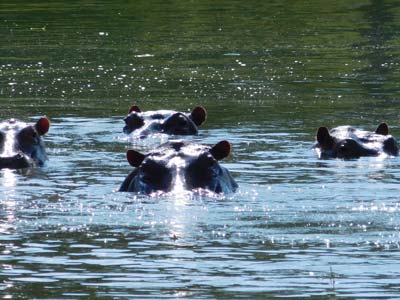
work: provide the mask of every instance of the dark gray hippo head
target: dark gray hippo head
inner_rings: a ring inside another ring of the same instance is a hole
[[[147,194],[151,194],[157,192],[165,192],[185,190],[193,191],[202,189],[216,193],[227,193],[234,192],[238,186],[227,169],[220,165],[218,161],[229,155],[231,148],[230,143],[226,141],[222,141],[211,147],[206,146],[191,142],[182,140],[174,140],[163,144],[146,155],[140,153],[134,150],[127,150],[127,160],[135,169],[126,177],[119,190]]]
[[[29,125],[15,119],[10,119],[0,123],[0,169],[6,168],[13,169],[18,169],[25,168],[37,165],[38,166],[42,166],[47,159],[47,157],[41,136],[47,133],[51,124],[47,118],[41,118],[33,125]]]
[[[397,156],[399,151],[397,143],[394,137],[389,134],[389,129],[387,123],[381,123],[374,132],[360,130],[350,126],[342,126],[334,128],[330,131],[325,127],[319,127],[317,134],[317,142],[314,146],[320,158],[335,158],[352,159],[364,156],[378,156],[384,154],[390,156]]]
[[[186,113],[169,110],[162,110],[142,112],[137,105],[133,105],[130,109],[127,116],[124,119],[125,125],[123,129],[124,133],[129,134],[133,132],[138,135],[143,137],[155,133],[162,133],[170,135],[196,135],[198,131],[198,128],[206,119],[207,114],[205,109],[200,106],[194,108],[191,113]]]

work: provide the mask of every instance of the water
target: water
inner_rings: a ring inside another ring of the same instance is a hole
[[[324,2],[262,1],[171,1],[100,1],[53,1],[49,3],[5,0],[0,5],[0,83],[1,119],[15,117],[30,122],[45,114],[53,122],[45,139],[50,160],[44,168],[21,172],[0,170],[0,294],[2,299],[234,299],[400,299],[400,203],[398,193],[400,159],[318,160],[311,149],[317,127],[350,124],[371,131],[382,121],[388,122],[393,135],[400,138],[400,128],[398,124],[399,40],[397,36],[400,12],[395,1]],[[222,162],[233,174],[240,187],[237,193],[219,197],[185,194],[153,198],[115,191],[131,169],[125,158],[126,150],[132,148],[145,152],[167,139],[163,136],[143,141],[130,139],[122,133],[123,117],[133,103],[145,110],[162,108],[189,111],[198,104],[208,109],[208,118],[195,141],[211,145],[225,138],[233,144],[233,154]]]

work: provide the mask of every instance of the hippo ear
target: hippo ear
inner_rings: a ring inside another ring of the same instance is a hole
[[[317,132],[317,140],[322,149],[332,149],[334,142],[332,136],[331,136],[327,127],[320,127]]]
[[[139,107],[135,105],[132,105],[129,110],[128,113],[129,115],[131,112],[135,112],[140,113],[141,111]]]
[[[145,155],[141,154],[141,153],[134,150],[128,150],[126,154],[127,158],[128,161],[131,166],[135,167],[139,167],[140,165],[143,161],[145,157]]]
[[[190,117],[194,123],[198,126],[199,126],[206,120],[207,114],[206,109],[200,106],[196,106],[192,111],[190,115]]]
[[[379,124],[379,125],[375,131],[376,134],[384,135],[388,135],[389,133],[389,129],[387,124],[386,123],[383,123]]]
[[[44,118],[40,118],[34,126],[36,130],[39,134],[39,135],[43,135],[47,133],[50,127],[50,123],[48,119],[43,117]]]
[[[210,149],[210,152],[216,160],[221,160],[229,155],[229,154],[231,150],[231,145],[228,141],[224,140],[219,142]]]

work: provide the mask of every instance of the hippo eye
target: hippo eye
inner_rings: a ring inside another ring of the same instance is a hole
[[[184,117],[180,117],[177,122],[179,126],[184,126],[188,123],[186,119]]]
[[[135,129],[138,128],[139,128],[144,125],[144,123],[143,119],[139,116],[135,114],[132,114],[125,118],[124,117],[125,124]]]
[[[167,190],[169,185],[171,181],[171,175],[168,169],[163,165],[157,162],[150,160],[146,160],[140,167],[141,174],[140,178],[142,182],[146,184],[151,186],[155,190]]]
[[[358,144],[353,140],[349,139],[350,140],[346,140],[340,147],[342,150],[347,151],[348,151],[357,147]]]
[[[141,167],[141,169],[142,173],[148,176],[150,176],[152,172],[153,173],[156,168],[151,163],[147,162],[148,163],[144,163]]]
[[[357,158],[364,155],[372,155],[374,154],[361,146],[360,145],[357,141],[350,139],[346,139],[339,144],[337,148],[337,156],[340,158],[347,158],[345,159]]]
[[[185,171],[185,178],[189,189],[198,188],[206,188],[214,190],[214,185],[218,183],[218,177],[220,174],[220,169],[216,160],[209,153],[205,153],[196,158],[190,162]]]
[[[203,169],[212,169],[217,163],[217,161],[213,158],[211,154],[206,153],[206,154],[201,155],[198,159],[197,165],[202,166]]]

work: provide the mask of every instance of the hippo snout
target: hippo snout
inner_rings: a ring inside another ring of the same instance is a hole
[[[13,169],[18,169],[30,167],[32,164],[29,158],[25,155],[21,153],[19,153],[15,155],[10,157],[0,157],[0,169],[6,168]]]

